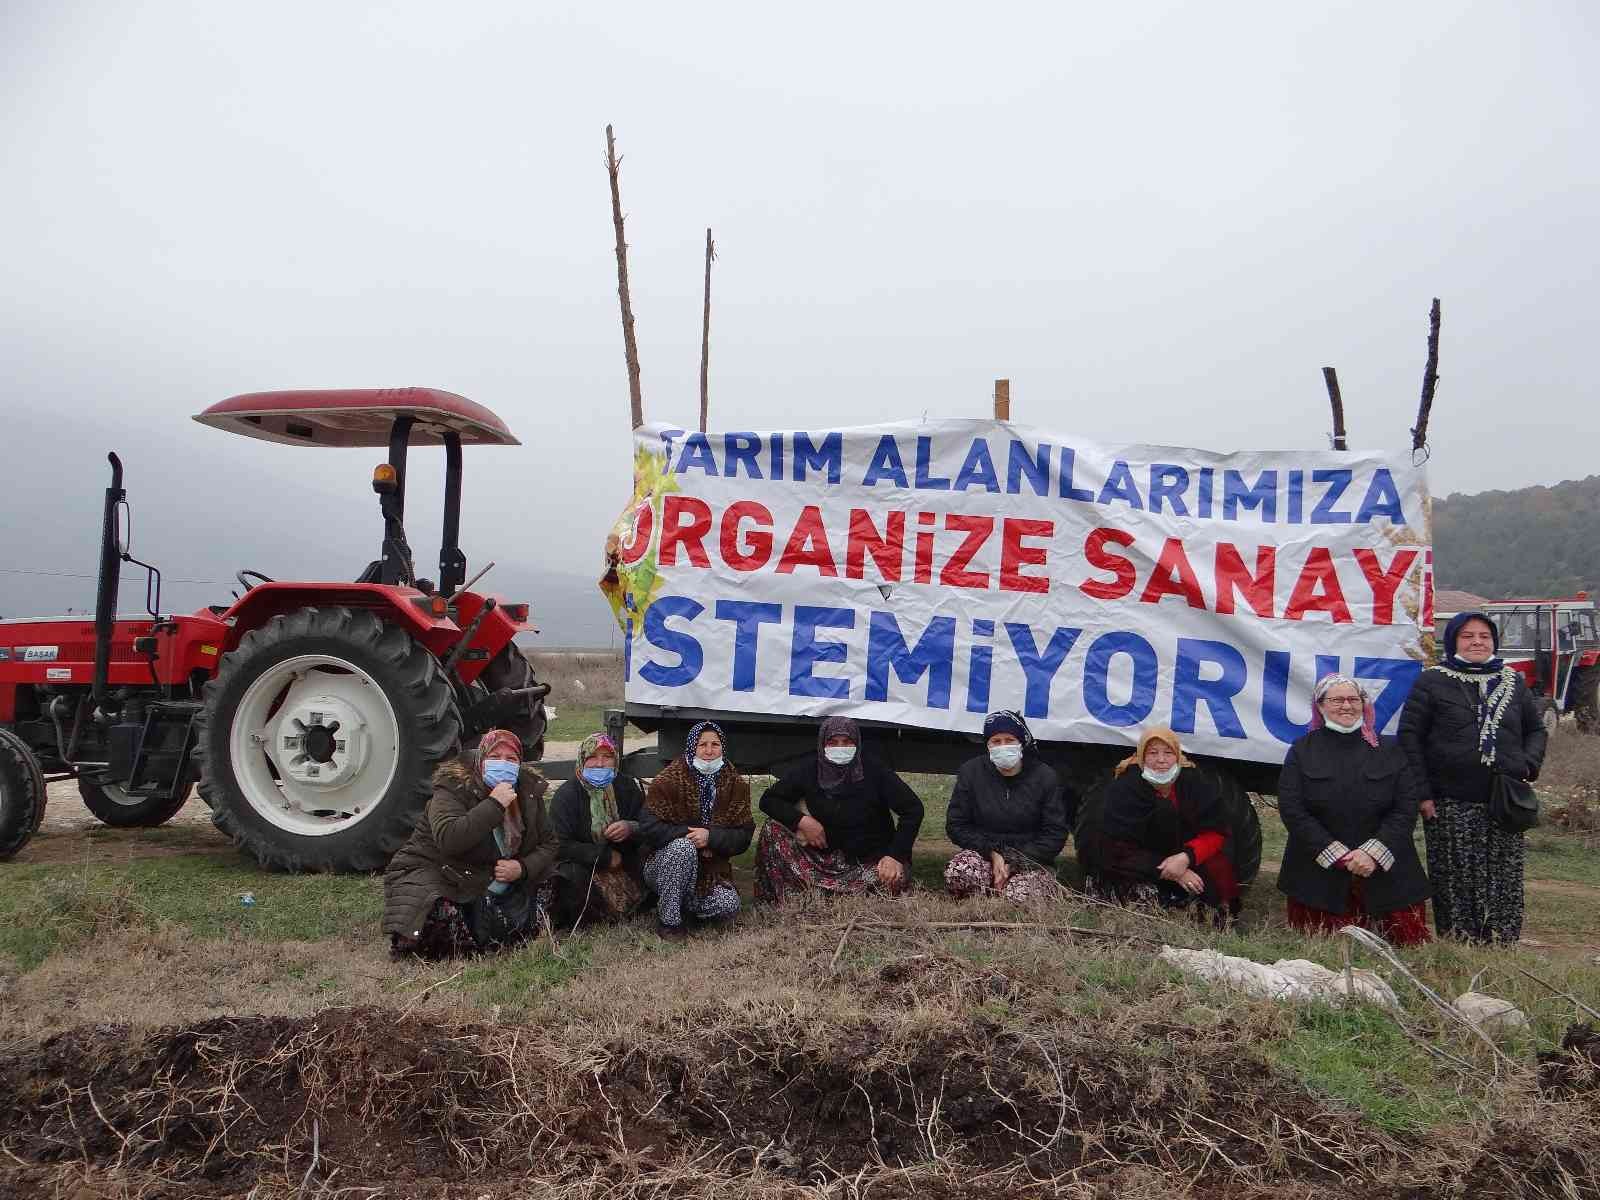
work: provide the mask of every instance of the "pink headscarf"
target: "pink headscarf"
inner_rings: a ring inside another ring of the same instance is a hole
[[[1333,685],[1348,684],[1356,689],[1362,701],[1362,713],[1361,736],[1371,747],[1378,748],[1379,741],[1375,726],[1375,714],[1373,705],[1365,689],[1354,678],[1338,673],[1330,673],[1317,680],[1312,695],[1311,730],[1322,728],[1326,723],[1319,704]]]
[[[520,764],[522,756],[522,743],[519,737],[510,731],[496,728],[488,730],[480,740],[479,747],[480,761],[498,753],[512,753]],[[514,803],[503,812],[500,836],[502,853],[514,857],[521,844],[525,826],[519,803]]]

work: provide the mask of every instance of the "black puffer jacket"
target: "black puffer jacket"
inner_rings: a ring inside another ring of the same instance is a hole
[[[1400,718],[1398,737],[1424,798],[1487,803],[1492,775],[1479,753],[1480,704],[1478,687],[1435,667],[1422,672],[1414,684]],[[1538,777],[1548,740],[1539,705],[1518,676],[1514,693],[1499,724],[1494,765],[1505,774],[1531,781]]]
[[[565,781],[549,802],[550,821],[558,841],[557,872],[569,883],[580,889],[586,887],[597,863],[615,850],[621,855],[623,867],[637,875],[643,847],[639,827],[645,797],[638,781],[628,776],[616,775],[612,785],[618,811],[618,819],[634,826],[632,836],[620,843],[611,843],[595,836],[588,792],[577,778]]]
[[[986,855],[998,850],[1011,867],[1025,869],[1033,864],[1050,869],[1064,846],[1077,808],[1077,794],[1061,782],[1053,768],[1036,759],[1026,759],[1018,776],[1004,777],[985,754],[969,760],[960,768],[948,807],[946,823],[948,838],[958,846]]]
[[[818,769],[815,758],[786,773],[764,793],[759,806],[764,813],[793,830],[803,815],[809,815],[822,824],[829,849],[841,851],[858,862],[875,863],[886,855],[910,865],[913,845],[925,814],[921,799],[895,772],[871,757],[863,757],[863,780],[825,793],[818,782]]]
[[[1346,912],[1354,876],[1334,863],[1346,850],[1367,849],[1379,862],[1379,869],[1363,882],[1363,905],[1369,913],[1384,914],[1426,900],[1431,890],[1413,843],[1419,800],[1404,752],[1389,741],[1372,748],[1359,733],[1342,734],[1322,727],[1307,734],[1291,745],[1279,780],[1279,814],[1289,834],[1278,879],[1279,891],[1313,908],[1334,913]],[[1393,858],[1388,860],[1368,840],[1375,840]]]

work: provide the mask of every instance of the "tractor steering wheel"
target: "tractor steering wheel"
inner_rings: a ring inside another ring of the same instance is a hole
[[[247,592],[254,586],[249,581],[252,577],[261,582],[268,583],[276,581],[257,571],[245,569],[237,572],[236,577],[242,588]]]

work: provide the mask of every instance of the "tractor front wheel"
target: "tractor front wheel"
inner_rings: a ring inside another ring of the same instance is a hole
[[[191,785],[186,780],[176,800],[160,796],[144,796],[131,794],[115,782],[92,780],[81,775],[78,780],[79,793],[85,805],[100,821],[109,826],[126,828],[153,827],[162,825],[178,812],[187,801]]]
[[[244,636],[206,687],[199,746],[201,795],[212,808],[214,823],[263,865],[296,870],[375,870],[384,866],[411,831],[430,794],[432,771],[458,745],[459,721],[448,682],[435,658],[408,634],[365,610],[308,608],[277,616]]]
[[[26,845],[40,825],[46,802],[46,787],[41,766],[26,742],[8,729],[0,729],[0,861],[9,860]]]

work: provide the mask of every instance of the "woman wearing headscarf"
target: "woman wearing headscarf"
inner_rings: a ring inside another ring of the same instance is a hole
[[[1216,786],[1184,753],[1178,736],[1168,727],[1150,727],[1142,731],[1135,753],[1118,763],[1105,795],[1102,821],[1089,857],[1095,866],[1088,874],[1090,890],[1120,903],[1155,901],[1168,909],[1198,906],[1197,913],[1211,911],[1219,928],[1240,911],[1240,893],[1228,844],[1226,821]]]
[[[1287,895],[1287,923],[1306,933],[1333,933],[1347,925],[1361,925],[1402,946],[1429,941],[1425,909],[1430,886],[1412,841],[1417,818],[1416,786],[1402,749],[1377,737],[1371,700],[1356,680],[1337,673],[1323,676],[1313,687],[1311,729],[1290,746],[1278,783],[1279,814],[1289,834],[1278,878],[1278,889]]]
[[[923,818],[923,804],[914,791],[888,767],[862,752],[860,726],[848,717],[827,717],[819,726],[816,756],[785,774],[764,793],[760,806],[767,817],[757,843],[755,893],[757,900],[777,903],[808,889],[835,894],[855,894],[880,889],[896,894],[909,886],[912,848]]]
[[[1498,629],[1483,612],[1459,613],[1446,625],[1444,661],[1419,674],[1400,717],[1399,740],[1419,789],[1429,873],[1433,885],[1435,929],[1440,937],[1452,935],[1476,942],[1514,943],[1520,939],[1524,907],[1524,849],[1522,833],[1500,829],[1489,817],[1489,799],[1495,771],[1532,783],[1541,770],[1548,737],[1539,708],[1519,675],[1498,657]]]
[[[516,735],[500,728],[485,732],[477,748],[439,766],[433,777],[433,792],[410,837],[390,861],[384,876],[385,906],[382,926],[395,953],[441,958],[498,948],[537,933],[551,900],[557,843],[543,804],[547,783],[536,769],[521,762],[522,746]]]
[[[648,854],[643,863],[643,879],[657,894],[658,933],[668,941],[685,938],[685,917],[706,921],[729,918],[738,912],[740,898],[732,883],[731,859],[748,849],[754,832],[749,783],[725,757],[726,740],[720,725],[704,720],[690,728],[683,754],[652,780],[640,816],[639,837]]]
[[[949,894],[960,898],[993,891],[1016,903],[1044,899],[1057,892],[1054,863],[1065,844],[1077,806],[1076,795],[1037,754],[1036,743],[1020,713],[1002,710],[986,716],[983,728],[985,753],[969,760],[959,769],[945,820],[949,839],[960,848],[946,867],[945,880]]]
[[[550,801],[550,819],[558,840],[557,873],[560,880],[557,921],[575,926],[581,921],[623,918],[632,914],[643,897],[640,821],[645,796],[636,779],[618,774],[616,746],[609,736],[602,732],[590,735],[579,745],[576,776],[562,784]]]

